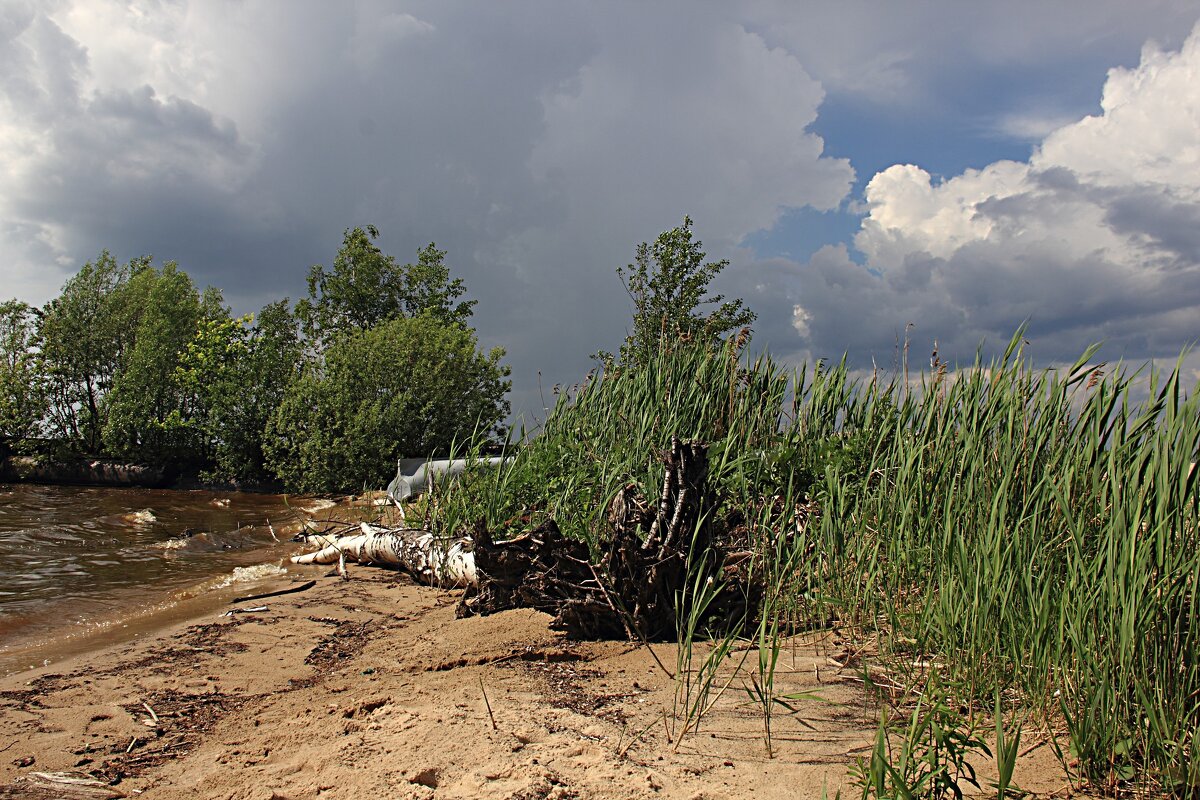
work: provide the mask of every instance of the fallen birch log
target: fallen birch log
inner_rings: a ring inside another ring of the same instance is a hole
[[[319,547],[315,552],[292,557],[292,564],[336,564],[343,561],[397,567],[409,573],[419,582],[436,586],[464,588],[478,584],[471,540],[466,538],[440,539],[431,532],[420,529],[394,529],[373,525],[363,522],[359,534],[338,536],[318,534],[308,536],[306,541]]]
[[[698,611],[708,617],[743,618],[755,600],[742,583],[740,568],[716,541],[711,511],[716,506],[708,480],[707,445],[673,438],[669,449],[662,453],[663,477],[657,497],[647,497],[635,483],[625,486],[611,501],[604,538],[594,554],[587,543],[563,534],[552,518],[514,537],[498,541],[481,521],[469,537],[439,538],[427,530],[385,528],[362,523],[357,534],[310,534],[306,539],[321,549],[292,559],[297,564],[331,564],[351,561],[400,567],[422,583],[467,589],[457,609],[459,616],[486,615],[517,608],[531,608],[553,615],[551,626],[579,639],[618,638],[659,640],[676,636],[680,619],[687,619],[691,602],[704,603]],[[719,579],[722,584],[703,602],[689,598],[688,588]]]

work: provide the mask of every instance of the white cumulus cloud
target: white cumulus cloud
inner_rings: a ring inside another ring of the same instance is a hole
[[[806,265],[774,265],[792,275],[795,329],[815,351],[886,345],[909,322],[959,356],[968,358],[982,338],[1003,342],[1025,318],[1041,358],[1070,358],[1092,341],[1107,340],[1111,353],[1136,358],[1169,357],[1200,337],[1200,25],[1176,52],[1147,45],[1136,68],[1112,68],[1104,88],[1101,113],[1066,124],[1047,135],[1027,162],[1001,161],[937,182],[919,165],[895,165],[873,176],[865,191],[867,213],[854,242],[866,264],[856,264],[844,248],[825,248]]]

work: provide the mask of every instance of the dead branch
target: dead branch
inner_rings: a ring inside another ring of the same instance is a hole
[[[676,628],[676,596],[687,580],[689,552],[704,552],[713,544],[705,512],[713,503],[707,486],[707,446],[673,438],[669,450],[663,454],[664,476],[652,514],[636,486],[630,485],[618,492],[609,509],[607,541],[596,565],[587,544],[566,538],[551,519],[527,534],[497,543],[485,527],[477,526],[473,539],[477,583],[460,604],[459,615],[488,614],[515,607],[535,608],[554,615],[553,625],[578,638],[622,638],[654,640],[673,635]]]

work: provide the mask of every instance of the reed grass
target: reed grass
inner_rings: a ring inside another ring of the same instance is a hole
[[[761,703],[769,743],[773,672],[782,636],[800,627],[825,625],[829,618],[880,642],[882,659],[906,685],[927,686],[933,675],[974,713],[989,714],[1000,695],[1019,697],[1023,718],[1065,735],[1062,762],[1076,764],[1076,780],[1104,790],[1138,789],[1182,797],[1200,793],[1200,759],[1195,752],[1200,721],[1198,478],[1193,466],[1200,452],[1200,395],[1180,371],[1098,371],[1093,348],[1066,369],[1034,370],[1022,354],[1020,331],[1002,355],[948,372],[942,365],[912,382],[856,379],[845,363],[807,366],[789,374],[766,355],[748,359],[734,350],[682,344],[639,365],[617,365],[562,393],[542,432],[519,447],[511,464],[460,483],[441,500],[446,526],[481,520],[498,535],[518,533],[552,517],[563,531],[597,547],[604,541],[607,509],[615,494],[630,483],[652,498],[661,475],[660,453],[674,436],[710,443],[710,480],[719,500],[710,513],[728,550],[744,550],[754,589],[744,620],[704,620],[706,586],[680,586],[679,635],[689,669],[693,639],[743,630],[760,653],[751,691]],[[681,706],[688,715],[708,704],[712,676],[686,688]],[[1007,754],[1012,738],[996,743]]]

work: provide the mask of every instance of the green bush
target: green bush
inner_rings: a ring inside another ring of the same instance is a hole
[[[268,464],[289,490],[312,492],[358,491],[365,485],[376,485],[395,469],[395,459],[448,452],[454,442],[497,431],[507,411],[508,369],[499,363],[504,351],[479,352],[473,330],[425,314],[411,319],[402,318],[338,338],[325,353],[323,362],[313,362],[289,387],[280,406],[268,423],[265,450]]]

